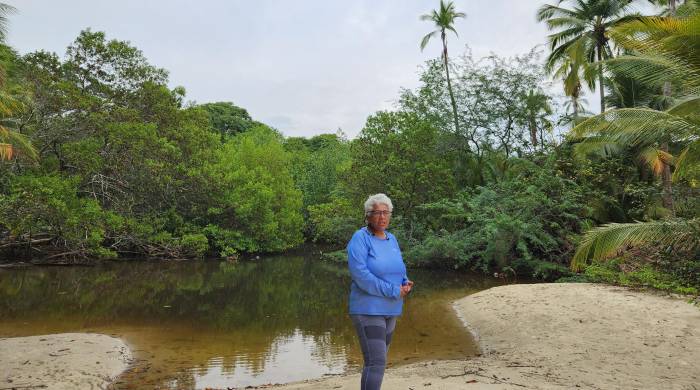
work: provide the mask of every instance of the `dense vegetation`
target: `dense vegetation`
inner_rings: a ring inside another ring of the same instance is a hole
[[[105,33],[83,30],[62,56],[41,51],[21,56],[8,46],[0,47],[0,63],[4,77],[0,95],[0,246],[4,259],[70,262],[119,257],[187,258],[282,251],[312,240],[340,248],[363,221],[362,204],[369,193],[385,192],[395,201],[392,228],[403,244],[406,260],[414,265],[493,272],[552,280],[571,276],[571,268],[584,271],[577,279],[619,281],[623,271],[643,272],[638,283],[697,294],[700,265],[700,200],[698,187],[700,171],[700,66],[700,1],[661,1],[663,12],[658,17],[631,13],[632,0],[578,0],[543,6],[536,15],[553,30],[549,55],[534,50],[514,58],[474,58],[469,51],[448,58],[446,34],[461,15],[450,2],[422,18],[436,25],[419,45],[424,49],[434,35],[442,37],[442,55],[421,67],[419,88],[400,91],[395,110],[373,113],[356,139],[349,140],[341,132],[306,138],[286,137],[230,102],[185,104],[185,89],[167,87],[167,71],[150,64],[140,51],[127,42],[108,39]],[[602,115],[588,114],[580,96],[585,86],[600,92]],[[551,91],[562,82],[564,102]]]

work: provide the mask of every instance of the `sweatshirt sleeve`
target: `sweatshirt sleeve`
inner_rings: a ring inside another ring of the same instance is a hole
[[[352,238],[347,247],[348,253],[348,263],[351,276],[354,282],[364,291],[371,295],[393,298],[400,298],[400,287],[392,284],[381,279],[374,275],[367,267],[368,249],[366,244],[359,234],[355,234]]]

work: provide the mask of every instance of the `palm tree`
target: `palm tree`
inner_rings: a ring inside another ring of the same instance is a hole
[[[559,31],[548,36],[552,51],[547,60],[547,66],[552,69],[569,55],[569,50],[572,45],[581,45],[587,62],[592,64],[596,62],[599,81],[601,112],[605,111],[605,100],[603,65],[603,60],[613,57],[607,34],[609,29],[628,21],[635,16],[627,14],[632,0],[559,0],[557,5],[544,4],[537,12],[537,21],[545,21],[550,30],[560,29]],[[566,1],[570,1],[575,4],[571,10],[559,6]]]
[[[567,50],[566,54],[555,63],[548,63],[546,67],[546,71],[552,74],[556,78],[562,78],[565,95],[571,98],[571,104],[573,111],[572,123],[577,124],[582,107],[580,103],[582,87],[584,82],[592,91],[595,87],[596,73],[596,67],[589,64],[586,59],[583,41],[573,43]]]
[[[452,1],[445,3],[444,0],[441,0],[439,10],[434,10],[429,14],[422,15],[420,19],[426,21],[432,21],[437,29],[423,37],[420,46],[422,51],[425,48],[432,37],[440,34],[441,39],[443,46],[442,57],[446,74],[448,90],[450,97],[454,119],[455,128],[456,134],[460,134],[459,122],[456,103],[452,88],[449,70],[448,51],[446,41],[446,33],[448,29],[458,35],[454,27],[454,23],[457,18],[463,18],[467,15],[461,12],[456,12],[455,7]]]
[[[647,108],[630,108],[616,109],[591,118],[577,126],[573,131],[576,135],[588,137],[602,144],[609,143],[624,147],[644,147],[648,160],[661,169],[663,163],[674,166],[673,180],[686,179],[692,187],[700,185],[700,84],[700,57],[696,55],[700,50],[700,8],[696,8],[690,16],[681,18],[667,17],[647,17],[618,26],[610,31],[611,37],[622,46],[635,54],[620,57],[609,63],[610,68],[617,72],[628,75],[645,84],[659,88],[670,81],[678,93],[677,102],[663,112]],[[587,232],[572,261],[572,268],[580,269],[591,259],[604,258],[628,246],[643,243],[654,243],[673,248],[693,250],[700,248],[700,217],[688,219],[676,218],[660,221],[606,225]],[[676,157],[663,149],[663,145],[670,142],[680,145],[681,149]]]
[[[21,107],[21,103],[14,98],[3,91],[0,91],[0,161],[5,160],[11,160],[16,156],[18,151],[32,159],[36,160],[37,156],[36,150],[32,145],[29,139],[23,134],[22,134],[11,129],[16,126],[14,122],[11,118]]]
[[[14,124],[9,118],[20,108],[20,103],[15,99],[4,91],[0,90],[0,161],[3,160],[10,160],[15,156],[17,151],[22,151],[31,158],[36,159],[37,155],[36,151],[26,136],[11,129]],[[16,8],[4,3],[0,3],[0,44],[4,43],[7,33],[8,15],[15,12]],[[0,63],[0,89],[3,89],[5,81],[5,70]]]
[[[550,104],[550,97],[541,91],[531,90],[523,98],[527,114],[527,124],[530,134],[530,141],[534,149],[538,144],[538,132],[542,133],[544,130],[551,131],[553,128],[553,123],[546,117],[552,114],[553,111]],[[543,136],[541,136],[542,143],[543,145]]]

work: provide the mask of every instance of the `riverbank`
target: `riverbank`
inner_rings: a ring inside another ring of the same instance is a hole
[[[58,334],[24,337],[0,338],[0,389],[46,389],[50,390],[103,389],[126,369],[131,359],[131,354],[126,344],[118,338],[100,334],[88,333],[63,333]]]
[[[461,360],[431,361],[390,368],[385,377],[384,390],[429,389],[455,390],[460,389],[662,389],[699,390],[700,372],[695,363],[700,360],[700,309],[681,299],[618,287],[594,284],[532,284],[495,287],[460,299],[452,305],[477,340],[482,353],[479,357]],[[131,358],[128,348],[120,339],[100,334],[65,333],[52,335],[0,339],[0,389],[23,388],[74,389],[103,388],[126,368]],[[275,386],[261,386],[278,390],[302,390],[354,389],[358,387],[359,373]]]
[[[466,297],[455,302],[454,308],[477,339],[483,356],[467,360],[433,361],[399,367],[387,370],[383,390],[428,389],[567,389],[576,388],[599,389],[700,389],[700,371],[695,363],[700,360],[700,309],[680,299],[612,286],[593,284],[533,284],[495,287]],[[289,390],[355,389],[359,382],[359,373],[279,386],[274,388]]]

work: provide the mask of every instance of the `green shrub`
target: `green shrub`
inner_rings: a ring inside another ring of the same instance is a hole
[[[405,257],[411,264],[418,265],[430,264],[453,268],[463,268],[485,272],[513,269],[520,275],[547,280],[551,280],[568,275],[567,264],[575,246],[575,242],[585,223],[589,211],[584,202],[584,189],[570,180],[560,177],[549,166],[541,167],[526,164],[521,172],[509,179],[459,193],[458,197],[420,206],[418,220],[422,221],[419,229],[413,229],[413,235],[400,231],[409,245]]]
[[[4,226],[15,237],[21,241],[32,237],[45,236],[51,237],[54,249],[67,250],[73,257],[112,258],[117,254],[113,251],[102,247],[109,224],[114,219],[112,213],[103,210],[94,199],[77,197],[79,178],[65,178],[57,175],[45,176],[26,175],[13,178],[8,195],[0,195],[0,226]]]
[[[685,283],[672,274],[667,273],[661,270],[657,269],[651,264],[645,264],[631,271],[625,272],[621,268],[625,263],[620,259],[615,259],[607,262],[595,263],[587,267],[584,274],[587,279],[594,282],[602,282],[619,285],[633,287],[646,287],[664,291],[686,294],[697,295],[700,291],[700,286]]]
[[[308,209],[310,230],[311,236],[314,242],[322,242],[340,245],[345,244],[356,230],[361,226],[361,219],[362,211],[357,207],[352,207],[350,200],[337,197],[333,197],[331,202],[309,206]]]
[[[208,238],[204,234],[198,233],[200,234],[189,234],[183,235],[180,239],[180,244],[184,252],[189,255],[197,258],[201,258],[205,255],[209,248]]]

